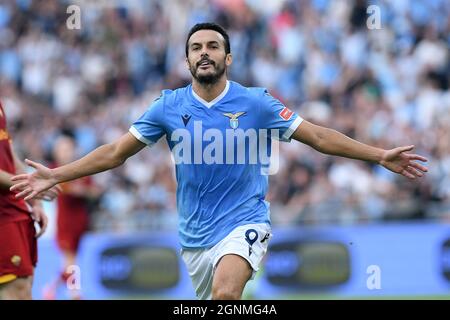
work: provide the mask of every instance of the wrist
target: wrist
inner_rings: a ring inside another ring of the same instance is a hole
[[[55,169],[50,169],[50,181],[51,181],[53,186],[54,186],[61,182],[59,176],[57,169],[59,168],[53,168]]]
[[[35,199],[31,199],[26,201],[33,207],[42,207],[42,202],[39,200]]]
[[[380,149],[378,149],[377,156],[376,156],[377,158],[376,163],[383,166],[385,162],[385,156],[388,150]]]

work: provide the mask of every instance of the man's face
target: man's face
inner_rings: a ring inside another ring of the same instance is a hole
[[[224,37],[219,33],[212,30],[199,30],[190,37],[188,44],[188,56],[187,60],[188,67],[193,77],[201,84],[214,84],[222,77],[228,67],[231,63],[231,54],[225,54]]]
[[[58,165],[63,165],[68,163],[74,160],[75,158],[76,147],[73,140],[67,137],[62,136],[57,139],[54,146],[53,155]]]

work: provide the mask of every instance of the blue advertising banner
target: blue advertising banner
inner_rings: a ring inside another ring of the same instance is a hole
[[[298,227],[290,229],[274,229],[268,252],[257,277],[246,288],[246,296],[258,299],[300,298],[304,295],[332,296],[337,297],[377,297],[450,295],[450,225],[438,224],[396,224],[318,227]],[[141,235],[90,234],[85,236],[81,244],[77,267],[73,269],[74,283],[79,282],[83,298],[94,299],[158,298],[167,299],[195,299],[193,288],[180,254],[180,249],[176,233],[152,233]],[[61,269],[61,257],[52,239],[39,240],[39,258],[33,290],[33,298],[43,298],[42,289],[57,276]],[[60,290],[57,298],[67,298],[66,290]]]
[[[339,227],[315,227],[274,230],[274,235],[264,265],[264,272],[254,290],[254,296],[258,298],[273,298],[281,295],[320,294],[345,297],[425,295],[450,295],[450,225],[425,224],[393,224]]]

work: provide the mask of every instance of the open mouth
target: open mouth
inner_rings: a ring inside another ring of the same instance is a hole
[[[211,65],[212,67],[212,62],[211,62],[208,60],[204,60],[202,61],[198,64],[199,68],[204,69],[206,69],[210,67]]]

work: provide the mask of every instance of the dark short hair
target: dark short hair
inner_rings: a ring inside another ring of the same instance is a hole
[[[224,44],[225,48],[225,53],[228,54],[231,52],[230,48],[230,44],[229,37],[227,33],[223,27],[218,24],[214,23],[208,23],[199,23],[193,26],[190,30],[187,37],[186,42],[185,49],[186,57],[188,57],[188,43],[191,36],[196,32],[200,30],[212,30],[217,32],[221,34],[225,40]]]

